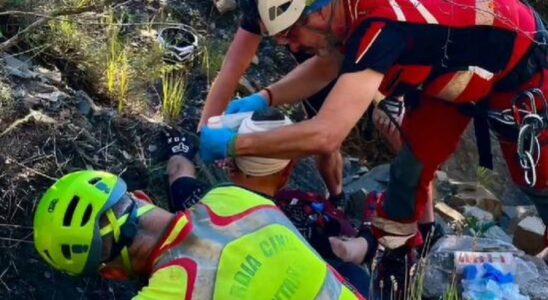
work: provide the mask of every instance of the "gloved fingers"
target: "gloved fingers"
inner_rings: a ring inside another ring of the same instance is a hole
[[[245,97],[241,99],[234,100],[230,102],[226,110],[226,114],[231,114],[236,113],[247,112],[260,111],[268,108],[268,100],[260,93],[256,93],[249,96]]]
[[[229,148],[236,136],[236,132],[235,132],[228,128],[221,128],[215,129],[207,127],[204,127],[201,132],[200,139],[200,156],[205,163],[213,163],[214,161],[226,158],[229,156]]]

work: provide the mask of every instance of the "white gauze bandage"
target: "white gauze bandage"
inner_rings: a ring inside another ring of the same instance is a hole
[[[265,176],[273,174],[282,170],[289,164],[291,160],[248,156],[241,157],[236,157],[235,162],[236,166],[245,174],[251,176]],[[252,116],[251,116],[244,119],[239,127],[238,132],[240,134],[263,132],[292,124],[292,121],[285,115],[283,120],[262,120],[258,121],[252,120]]]

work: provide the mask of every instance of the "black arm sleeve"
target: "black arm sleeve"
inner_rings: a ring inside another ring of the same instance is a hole
[[[259,35],[261,34],[260,27],[258,21],[250,18],[244,17],[243,16],[240,22],[240,28],[241,28],[249,32],[254,34]]]
[[[341,74],[355,72],[370,69],[385,74],[395,64],[406,48],[406,41],[404,33],[395,25],[380,21],[366,21],[358,27],[347,41],[345,52],[345,58],[342,65]]]

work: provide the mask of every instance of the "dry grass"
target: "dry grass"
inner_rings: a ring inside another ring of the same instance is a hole
[[[187,84],[186,79],[186,69],[180,70],[166,70],[162,77],[162,114],[164,121],[169,122],[175,121],[181,117],[181,113],[184,105],[184,98]]]

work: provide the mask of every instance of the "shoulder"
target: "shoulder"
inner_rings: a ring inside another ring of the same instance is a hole
[[[177,299],[191,299],[196,277],[196,264],[192,261],[188,259],[179,259],[155,271],[150,278],[147,286],[144,287],[132,300],[145,300],[162,299],[166,300]]]
[[[407,40],[405,32],[401,28],[402,25],[386,19],[373,18],[364,20],[353,28],[352,34],[348,38],[345,43],[345,60],[343,64],[343,73],[352,72],[368,69],[369,68],[384,74],[394,64],[405,49]]]

